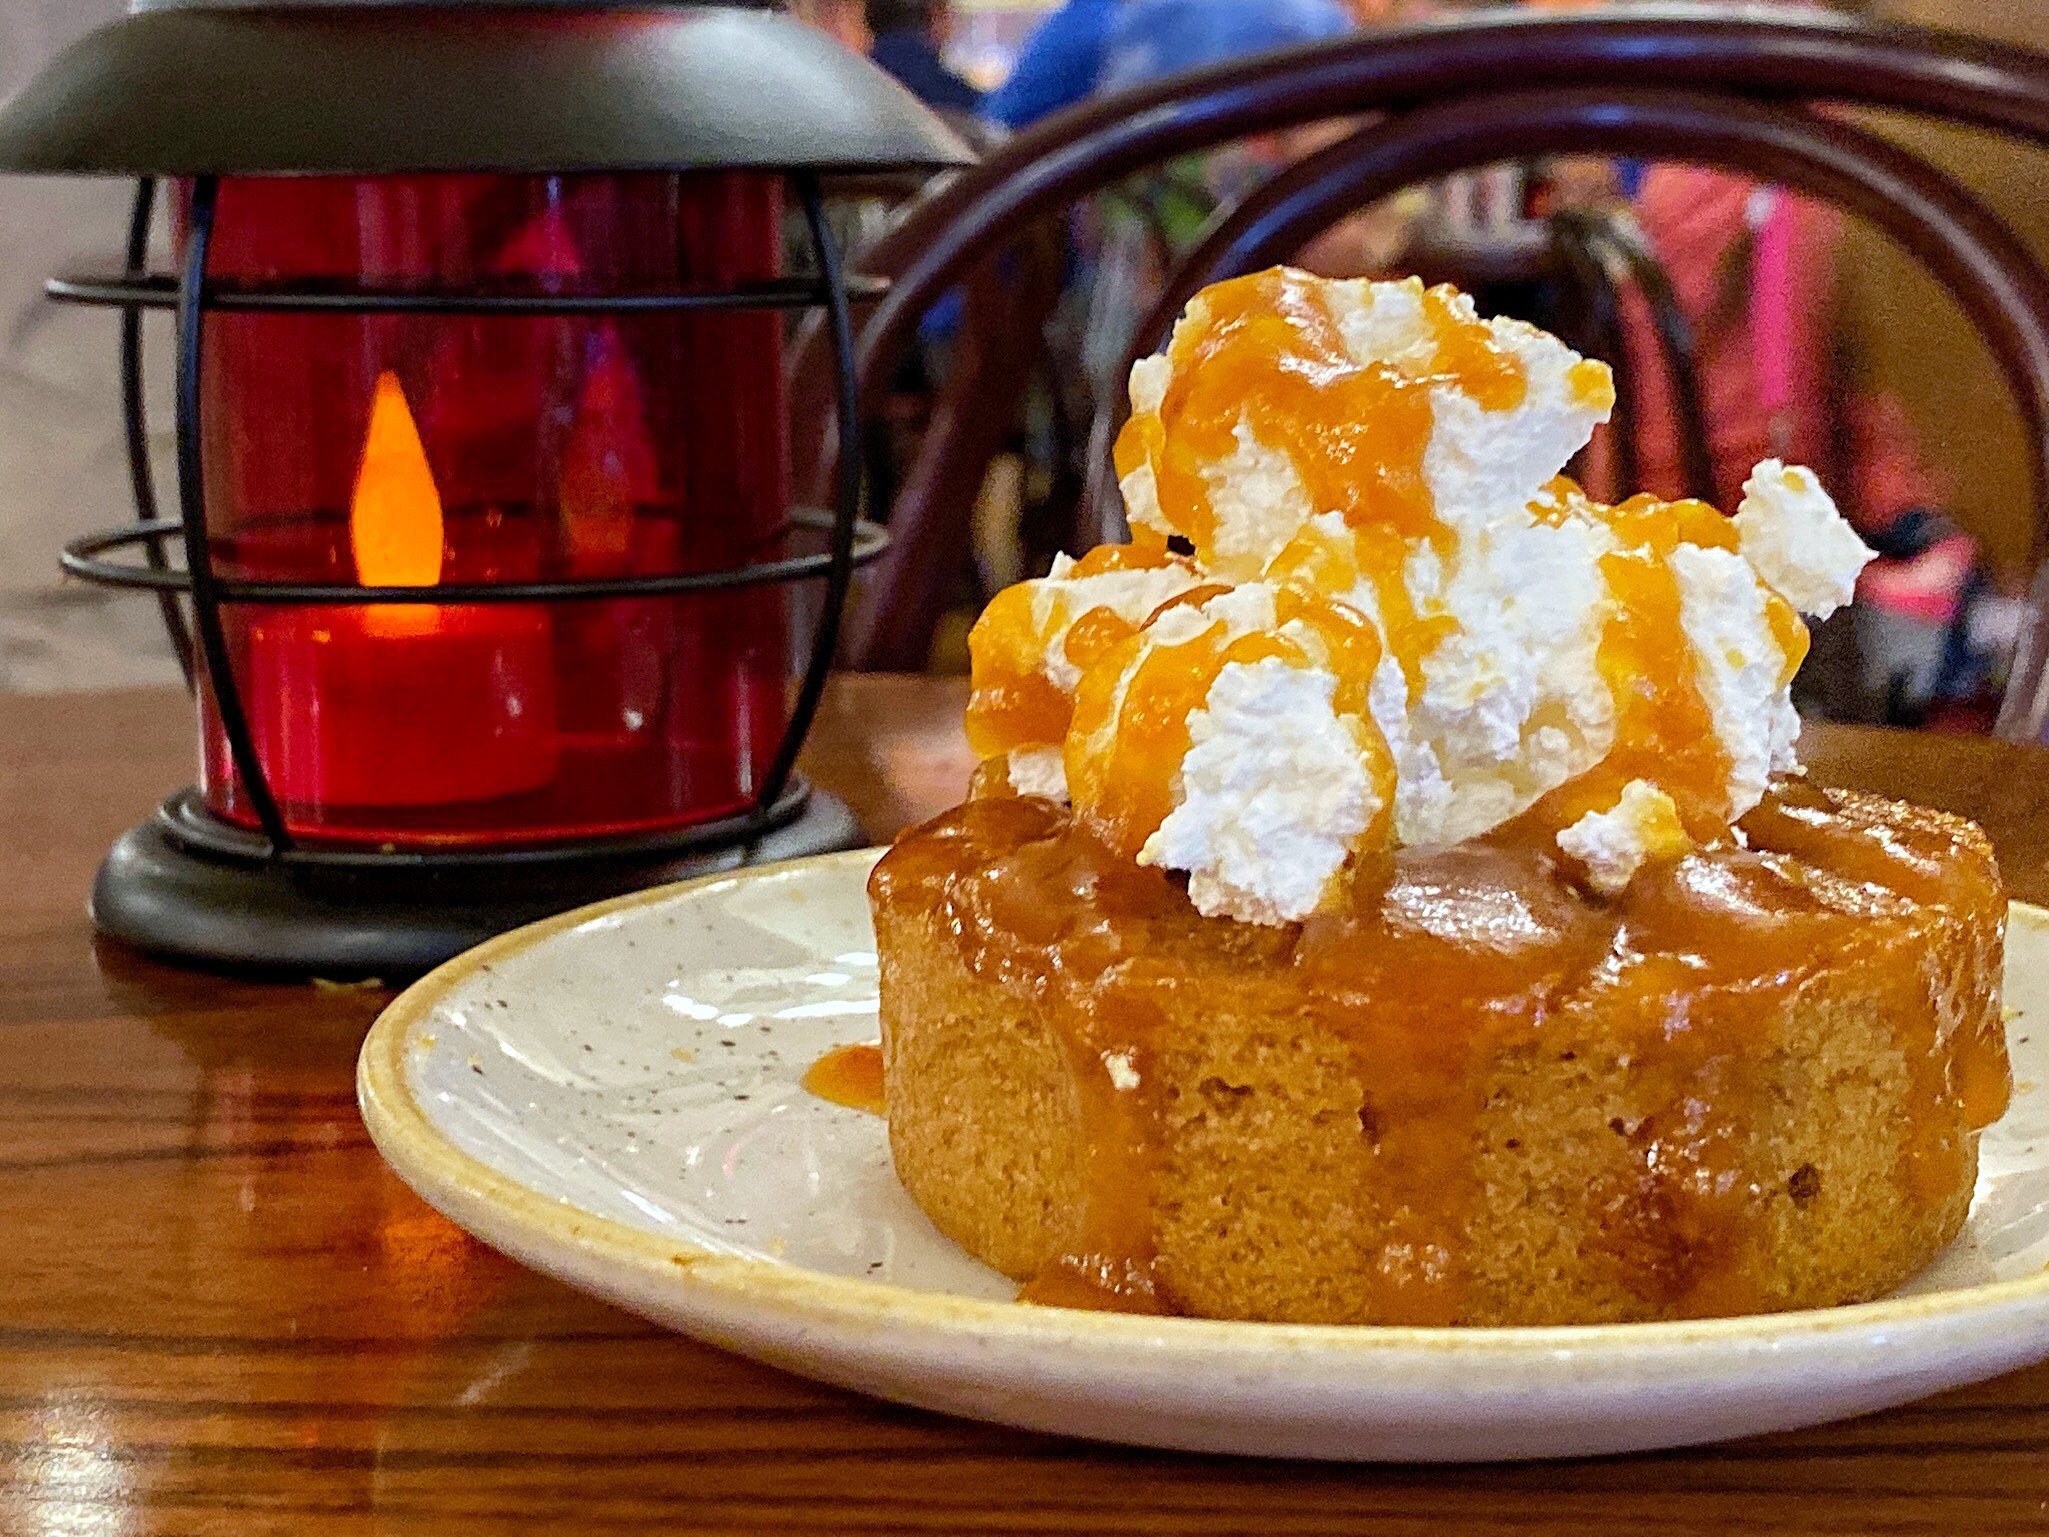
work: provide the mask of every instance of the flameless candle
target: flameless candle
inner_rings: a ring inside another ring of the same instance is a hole
[[[231,312],[211,320],[206,411],[220,427],[209,454],[208,489],[214,559],[233,580],[317,584],[468,585],[651,579],[783,558],[789,495],[779,316],[687,309],[605,315],[350,318],[318,314]],[[638,838],[745,813],[754,802],[787,723],[789,644],[783,593],[765,585],[736,591],[533,601],[507,605],[233,606],[225,616],[245,710],[288,829],[311,842],[446,848]],[[707,289],[774,281],[781,269],[783,196],[775,178],[672,178],[387,178],[372,182],[250,178],[228,184],[211,263],[223,283],[267,283],[281,270],[372,284],[518,294]],[[216,711],[203,700],[204,790],[209,809],[248,828],[257,822]],[[440,654],[390,675],[368,649]],[[441,542],[414,533],[433,520],[413,510],[440,505]],[[353,423],[333,404],[360,401]]]
[[[280,802],[366,807],[425,806],[494,799],[542,788],[556,775],[558,742],[551,626],[547,613],[525,606],[420,604],[286,608],[251,620],[247,636],[252,734]],[[365,447],[351,502],[349,530],[358,579],[364,586],[431,586],[440,583],[444,552],[444,511],[417,427],[396,375],[386,370],[377,380]]]

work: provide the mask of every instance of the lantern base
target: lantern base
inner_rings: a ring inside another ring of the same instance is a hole
[[[845,804],[798,782],[785,796],[769,826],[749,842],[710,846],[686,836],[670,849],[594,850],[540,862],[450,868],[369,861],[338,869],[222,857],[174,834],[180,820],[191,819],[191,791],[171,799],[161,813],[118,838],[97,874],[90,907],[100,933],[161,956],[212,967],[326,977],[399,979],[423,972],[486,939],[535,920],[625,892],[758,864],[860,847],[867,841]]]

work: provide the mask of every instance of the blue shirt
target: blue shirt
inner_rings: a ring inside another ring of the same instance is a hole
[[[1339,0],[1131,0],[1123,6],[1109,40],[1100,80],[1101,90],[1115,91],[1169,76],[1221,64],[1249,55],[1303,45],[1352,34],[1356,24]]]
[[[876,36],[870,53],[874,61],[929,106],[969,113],[978,112],[983,98],[973,85],[947,68],[938,48],[922,29],[909,27],[893,29]]]
[[[1112,32],[1118,21],[1124,0],[1071,0],[1049,15],[1028,35],[1008,80],[985,100],[984,116],[1016,131],[1088,98],[1096,91]]]

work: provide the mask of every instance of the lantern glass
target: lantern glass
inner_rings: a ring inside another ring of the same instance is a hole
[[[225,579],[372,586],[577,581],[734,569],[785,555],[789,485],[781,316],[765,310],[640,309],[567,313],[209,311],[201,379],[202,463],[214,561]],[[559,842],[679,829],[751,807],[786,727],[790,649],[783,588],[764,586],[663,596],[510,603],[227,604],[222,623],[256,753],[291,834],[312,843],[403,847]],[[212,286],[565,296],[733,289],[780,274],[783,188],[768,172],[691,173],[228,178],[221,183],[209,267]],[[255,826],[210,689],[200,688],[203,795],[220,816]]]

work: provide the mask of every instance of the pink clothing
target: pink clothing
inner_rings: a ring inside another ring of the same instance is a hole
[[[1649,168],[1635,205],[1637,217],[1692,327],[1719,506],[1733,512],[1752,466],[1769,456],[1810,465],[1827,480],[1847,516],[1862,529],[1882,528],[1907,507],[1940,505],[1943,489],[1916,456],[1907,422],[1895,401],[1855,397],[1836,374],[1834,279],[1844,217],[1834,209],[1723,171],[1662,164]],[[1624,298],[1625,373],[1636,404],[1641,487],[1604,489],[1677,496],[1683,489],[1678,430],[1669,386],[1648,307],[1632,290]]]

